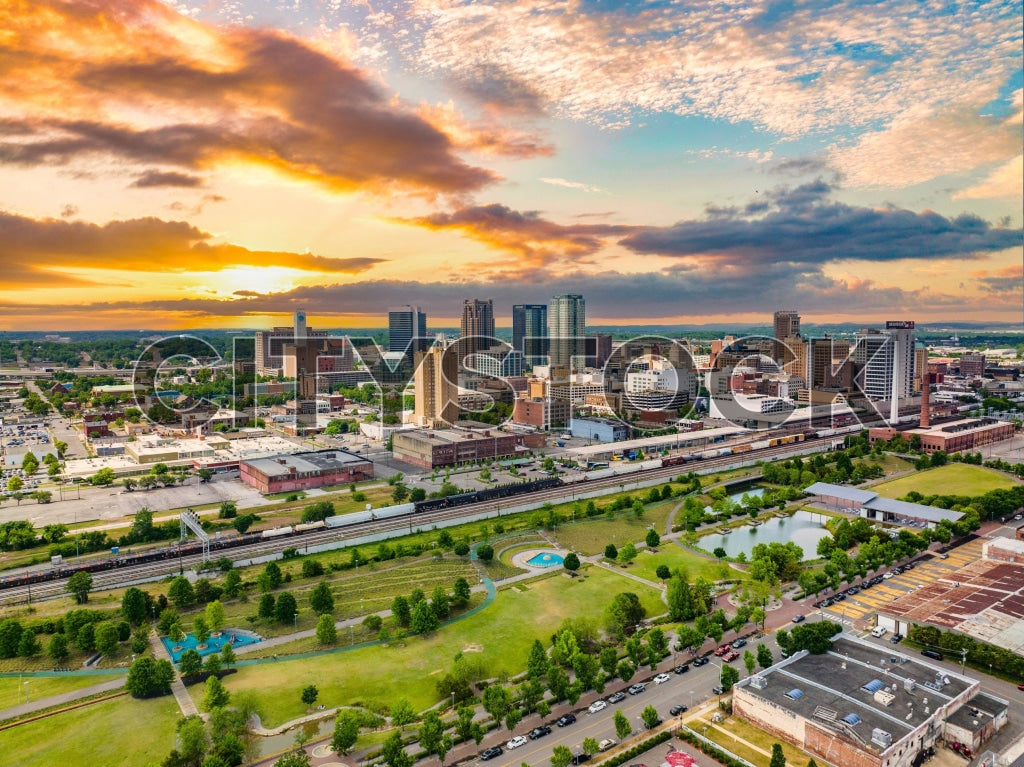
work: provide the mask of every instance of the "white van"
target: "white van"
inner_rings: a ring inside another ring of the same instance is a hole
[[[887,629],[882,626],[877,626],[870,632],[873,637],[879,638],[882,637],[887,633]]]

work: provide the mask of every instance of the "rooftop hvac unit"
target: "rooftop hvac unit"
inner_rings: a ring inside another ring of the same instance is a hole
[[[874,728],[872,731],[871,741],[876,744],[884,748],[889,747],[892,743],[892,737],[890,733],[879,728]]]
[[[767,688],[768,679],[762,675],[756,675],[751,678],[750,682],[750,686],[755,689],[760,690]]]
[[[916,684],[913,678],[906,678],[904,681],[904,690],[907,692],[912,692],[916,688]]]
[[[873,695],[873,699],[878,703],[884,706],[891,706],[895,698],[893,694],[883,689],[876,691]]]

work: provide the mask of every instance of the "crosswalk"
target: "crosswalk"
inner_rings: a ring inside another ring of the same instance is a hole
[[[844,621],[849,624],[869,618],[896,599],[938,579],[947,577],[955,571],[979,559],[984,540],[976,539],[950,551],[945,559],[933,558],[919,564],[911,570],[902,573],[854,596],[849,596],[842,602],[822,609],[830,620]]]

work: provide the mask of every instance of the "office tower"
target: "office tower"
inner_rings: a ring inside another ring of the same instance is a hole
[[[424,352],[416,352],[415,359],[414,385],[415,389],[414,420],[418,425],[433,428],[443,427],[454,423],[458,416],[458,362],[454,348],[445,349],[437,345]]]
[[[389,337],[388,352],[405,353],[413,339],[417,338],[417,342],[410,352],[423,351],[429,343],[426,328],[426,314],[417,306],[406,305],[389,309]]]
[[[862,366],[862,383],[864,394],[871,398],[890,401],[890,422],[895,423],[898,418],[899,399],[912,396],[914,389],[915,363],[914,321],[888,321],[884,332],[872,329],[863,330],[857,334],[853,360]]]
[[[553,367],[570,367],[574,357],[585,357],[585,302],[582,296],[577,294],[554,296],[550,301],[548,314],[550,341],[550,362]],[[582,365],[584,360],[579,360],[576,365]]]
[[[329,333],[325,330],[314,330],[307,327],[305,311],[294,312],[292,326],[278,326],[268,331],[257,331],[254,335],[255,371],[257,375],[276,375],[284,369],[284,346],[289,345],[295,345],[296,339],[309,338],[326,338]]]
[[[966,353],[960,356],[959,365],[960,376],[979,378],[983,376],[986,362],[986,358],[984,354],[974,353]]]
[[[787,338],[800,336],[800,316],[796,311],[787,310],[774,312],[773,348],[772,355],[780,367],[792,361],[792,355],[786,354],[786,345],[782,342]]]
[[[293,315],[294,338],[301,339],[305,337],[307,332],[306,315],[304,311],[296,311]]]
[[[548,309],[546,305],[531,305],[519,304],[512,307],[513,335],[512,345],[515,350],[522,352],[524,364],[528,366],[546,364],[548,328],[547,315]]]
[[[495,327],[492,300],[464,299],[461,321],[461,337],[459,347],[460,362],[468,355],[473,355],[482,349],[489,348],[495,335]]]
[[[613,351],[612,334],[597,334],[593,337],[595,349],[595,355],[592,363],[594,367],[603,367],[611,357]]]
[[[806,389],[844,389],[852,385],[852,376],[846,372],[853,368],[847,360],[850,350],[850,342],[845,339],[836,339],[826,336],[819,338],[809,338],[805,344],[806,356],[804,362]]]

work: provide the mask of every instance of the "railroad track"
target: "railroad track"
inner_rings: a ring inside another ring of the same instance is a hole
[[[227,557],[235,561],[274,555],[291,548],[301,549],[339,542],[379,533],[393,533],[395,538],[419,529],[428,529],[439,522],[463,518],[493,511],[499,514],[502,509],[527,503],[541,505],[547,502],[560,503],[597,490],[611,491],[626,489],[632,484],[666,481],[699,467],[701,473],[709,473],[757,456],[758,460],[827,450],[830,444],[829,439],[777,446],[735,455],[704,459],[698,463],[663,467],[591,481],[575,483],[501,500],[478,502],[457,507],[364,522],[342,527],[319,529],[302,534],[262,540],[249,545],[219,549],[212,540],[210,558]],[[166,578],[202,563],[202,554],[186,554],[179,557],[169,551],[167,558],[138,565],[93,572],[93,592]],[[0,606],[57,598],[66,595],[66,578],[29,585],[6,588],[0,591]]]

